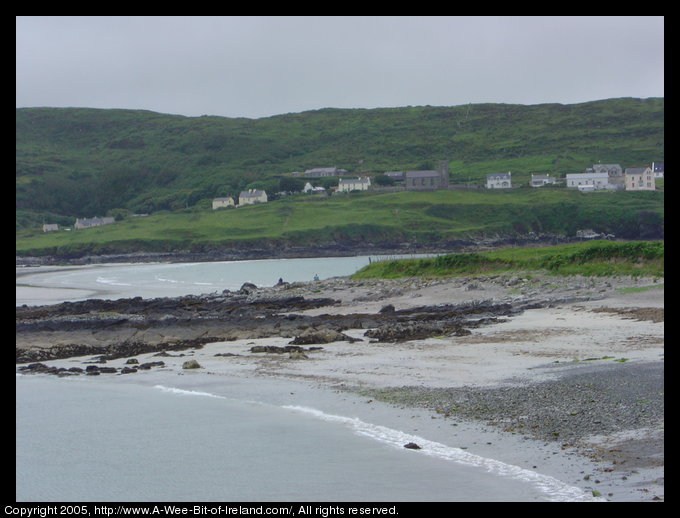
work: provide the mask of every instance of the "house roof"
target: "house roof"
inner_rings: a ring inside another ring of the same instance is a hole
[[[364,183],[370,183],[370,182],[369,178],[365,177],[364,178],[350,179],[341,179],[338,184],[345,184]]]
[[[487,180],[488,179],[495,178],[510,178],[512,173],[508,172],[499,172],[497,173],[491,173],[486,175]]]
[[[440,172],[433,170],[423,170],[421,171],[408,171],[404,174],[408,178],[414,178],[435,177],[440,177]]]
[[[243,198],[254,197],[260,197],[264,195],[266,191],[254,189],[251,189],[247,191],[241,191],[239,197],[245,197]]]
[[[636,167],[626,168],[625,173],[626,174],[643,174],[646,170],[651,168],[644,166],[646,167]]]
[[[608,173],[604,172],[600,173],[593,172],[591,173],[568,173],[566,174],[566,178],[574,178],[576,179],[589,177],[588,178],[596,177],[594,178],[607,178],[609,177]]]

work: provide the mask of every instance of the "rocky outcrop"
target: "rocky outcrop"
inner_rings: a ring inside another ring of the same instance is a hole
[[[308,329],[299,334],[293,341],[289,342],[290,344],[295,345],[325,344],[340,341],[346,341],[353,342],[362,340],[353,338],[339,331],[332,329]]]
[[[103,360],[134,357],[139,354],[198,349],[211,342],[274,337],[292,337],[288,347],[298,347],[343,341],[350,342],[362,341],[343,332],[349,329],[367,329],[366,338],[387,342],[422,339],[437,336],[459,336],[469,333],[468,329],[496,321],[500,317],[519,311],[508,304],[489,301],[455,305],[436,305],[397,310],[390,305],[375,313],[328,314],[317,315],[305,314],[305,310],[335,305],[337,301],[330,298],[308,298],[245,286],[237,292],[172,298],[101,300],[96,299],[45,306],[16,308],[16,363],[33,363],[78,356],[96,355]],[[307,352],[311,349],[283,349],[287,354]],[[129,364],[127,373],[144,367]]]

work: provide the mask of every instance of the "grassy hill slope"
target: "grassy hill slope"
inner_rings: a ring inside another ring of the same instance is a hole
[[[503,170],[526,172],[578,172],[598,161],[618,163],[625,167],[663,159],[664,100],[623,98],[569,105],[553,104],[531,105],[482,104],[448,107],[416,107],[373,109],[327,109],[256,119],[213,117],[187,117],[132,110],[101,110],[81,108],[24,108],[16,110],[16,185],[17,227],[40,225],[43,218],[66,225],[76,217],[103,215],[111,209],[120,208],[139,213],[184,209],[216,196],[234,195],[253,182],[267,181],[267,188],[275,188],[277,176],[314,167],[337,166],[356,172],[431,168],[440,159],[448,160],[453,183],[481,179],[485,173]]]
[[[411,192],[407,191],[388,193],[368,192],[334,196],[329,198],[302,195],[283,198],[269,203],[215,211],[188,209],[151,215],[144,218],[130,218],[104,227],[44,234],[38,230],[17,231],[16,250],[18,255],[55,255],[139,252],[200,251],[253,246],[265,239],[270,247],[307,246],[334,244],[398,243],[404,241],[430,243],[492,235],[513,235],[531,232],[574,235],[577,229],[591,228],[597,232],[611,233],[620,238],[662,238],[664,217],[663,192],[601,192],[583,193],[568,189],[527,188],[508,190]]]

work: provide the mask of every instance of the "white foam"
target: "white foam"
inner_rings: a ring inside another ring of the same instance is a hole
[[[459,448],[449,446],[393,429],[365,422],[360,419],[328,414],[313,408],[298,406],[284,406],[284,408],[297,412],[305,413],[326,421],[341,423],[353,429],[356,433],[390,445],[412,454],[414,450],[404,449],[404,444],[411,442],[417,443],[421,448],[417,453],[482,469],[495,475],[516,479],[532,484],[546,494],[547,499],[553,501],[606,501],[576,487],[572,486],[552,477],[493,459],[487,458],[467,452]]]
[[[179,281],[174,279],[164,278],[157,275],[154,279],[160,282],[165,282],[173,284],[177,284],[181,282]]]
[[[153,387],[163,391],[172,393],[176,394],[194,396],[200,396],[216,398],[221,399],[227,399],[225,397],[210,393],[206,392],[188,390],[171,387],[167,387],[162,385],[156,385]]]
[[[116,286],[132,286],[131,284],[118,282],[114,279],[110,279],[103,277],[99,276],[96,280],[97,283],[106,284]]]

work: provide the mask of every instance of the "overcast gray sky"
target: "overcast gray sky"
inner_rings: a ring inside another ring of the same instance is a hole
[[[412,16],[302,17],[67,17],[16,17],[16,107],[82,107],[143,109],[186,116],[213,115],[254,118],[324,108],[365,108],[432,105],[447,106],[485,102],[531,104],[553,102],[569,104],[616,97],[664,97],[664,17],[416,17]]]

